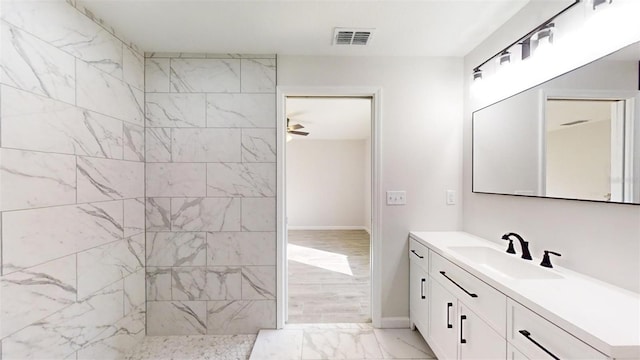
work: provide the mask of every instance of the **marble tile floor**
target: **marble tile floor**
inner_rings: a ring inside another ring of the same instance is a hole
[[[288,323],[365,323],[371,321],[370,296],[370,242],[368,232],[361,230],[335,230],[327,231],[289,230],[288,235]]]
[[[289,324],[282,330],[261,330],[258,335],[224,335],[160,336],[147,336],[125,359],[130,360],[294,360],[347,359],[351,360],[372,359],[376,360],[391,359],[431,360],[436,358],[418,332],[407,329],[374,329],[370,324],[356,323],[342,323],[336,324],[321,323],[317,324]]]
[[[295,324],[289,325],[282,330],[260,330],[249,360],[294,360],[347,359],[353,360],[368,359],[435,359],[436,357],[417,331],[413,331],[409,329],[375,329],[369,324]]]
[[[249,358],[251,350],[257,335],[194,335],[192,336],[148,336],[124,359],[129,360],[245,360]]]

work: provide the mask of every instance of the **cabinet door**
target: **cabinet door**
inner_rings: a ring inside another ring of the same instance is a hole
[[[441,285],[436,281],[431,280],[429,293],[430,297],[429,308],[430,312],[428,336],[429,340],[429,344],[439,360],[457,359],[457,335],[458,327],[456,306],[457,308],[457,299],[452,295]]]
[[[507,360],[529,360],[529,359],[511,344],[507,342]]]
[[[502,337],[485,322],[473,312],[459,302],[458,314],[459,314],[457,321],[459,325],[458,337],[459,351],[459,358],[464,360],[473,359],[483,360],[492,359],[506,359],[506,349],[507,345],[506,340]]]
[[[428,290],[428,279],[426,271],[421,268],[416,261],[411,260],[410,263],[410,311],[411,323],[417,327],[425,337],[427,335],[428,313],[428,298],[427,294]]]

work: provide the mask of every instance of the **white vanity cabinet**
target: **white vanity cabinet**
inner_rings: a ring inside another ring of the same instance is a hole
[[[507,307],[508,319],[507,321],[508,333],[507,339],[512,346],[516,348],[528,359],[575,359],[586,360],[607,359],[607,357],[570,334],[541,317],[513,300],[509,299]]]
[[[427,341],[436,355],[440,359],[462,359],[466,360],[477,359],[506,359],[506,342],[504,338],[496,333],[490,326],[436,281],[432,281],[430,292],[430,320]]]
[[[458,358],[467,360],[474,359],[480,360],[491,359],[505,359],[506,355],[506,342],[504,338],[493,330],[491,327],[472,311],[459,302],[460,335],[461,341],[458,352]]]
[[[507,360],[530,360],[516,348],[510,343],[507,343]]]
[[[506,344],[504,326],[506,297],[500,293],[432,251],[430,267],[430,315],[429,330],[427,340],[439,359],[506,359]],[[492,325],[484,319],[491,319]],[[499,334],[494,327],[499,329]]]
[[[640,315],[640,297],[564,269],[541,273],[537,267],[538,259],[531,263],[523,262],[525,268],[508,267],[508,272],[498,273],[489,263],[462,255],[461,248],[470,249],[493,248],[497,255],[505,251],[487,241],[468,234],[456,232],[423,232],[410,235],[411,281],[410,318],[440,360],[451,359],[515,360],[560,359],[567,360],[640,359],[640,328],[636,325]],[[510,265],[518,267],[521,263],[509,260]],[[584,294],[599,294],[592,299]],[[612,307],[603,304],[617,304]]]
[[[457,299],[436,281],[431,281],[429,295],[430,295],[429,304],[430,317],[428,335],[426,339],[433,351],[439,359],[457,359],[458,330],[457,315]]]
[[[423,245],[414,240],[411,240],[409,249],[410,263],[410,320],[412,327],[417,327],[423,336],[427,337],[429,312],[428,305],[428,265],[429,253],[427,248]]]

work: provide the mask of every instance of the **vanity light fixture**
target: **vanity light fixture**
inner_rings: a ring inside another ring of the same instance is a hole
[[[498,57],[498,64],[502,66],[502,65],[506,65],[510,63],[511,61],[511,52],[508,51],[508,50],[504,50]]]
[[[524,60],[530,56],[532,50],[538,49],[538,52],[544,52],[539,49],[548,48],[553,42],[553,36],[555,25],[553,21],[558,17],[576,5],[585,0],[574,0],[574,2],[552,17],[500,51],[474,68],[474,80],[482,79],[481,67],[493,59],[497,59],[498,64],[503,65],[511,62],[511,54],[510,50],[517,45],[521,46],[521,59]],[[607,2],[611,3],[614,0],[588,0],[594,4],[594,8],[602,3]]]
[[[539,29],[531,38],[536,44],[534,52],[538,52],[545,51],[553,44],[553,39],[555,23],[549,23]]]
[[[479,68],[477,68],[473,70],[473,79],[474,81],[478,81],[482,80],[482,70]]]

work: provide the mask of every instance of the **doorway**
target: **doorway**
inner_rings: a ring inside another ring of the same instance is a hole
[[[286,153],[286,191],[288,292],[287,307],[288,323],[371,323],[370,258],[371,186],[371,97],[333,97],[287,97],[285,105],[287,118]]]
[[[544,194],[553,197],[618,202],[629,202],[638,197],[638,186],[633,179],[633,175],[638,169],[634,166],[632,154],[637,151],[634,125],[636,116],[635,94],[622,92],[592,92],[584,91],[578,94],[567,91],[544,91],[541,100],[543,100],[540,167],[541,182],[544,186]]]
[[[380,315],[378,222],[379,206],[378,197],[379,155],[379,89],[298,89],[278,89],[278,192],[277,327],[281,328],[288,323],[310,323],[371,322],[379,328]],[[346,107],[355,105],[367,121],[350,120],[343,115],[351,112]]]
[[[616,158],[622,154],[611,150],[615,148],[615,120],[612,116],[621,101],[601,100],[547,99],[546,110],[546,184],[547,196],[556,197],[564,197],[605,201],[623,201],[615,197],[615,185],[611,182],[618,163],[621,167],[623,160]]]

